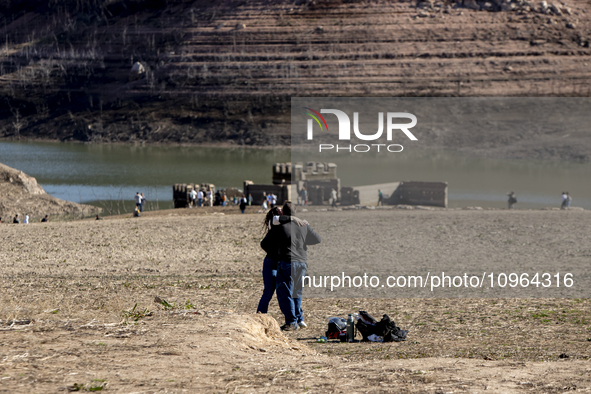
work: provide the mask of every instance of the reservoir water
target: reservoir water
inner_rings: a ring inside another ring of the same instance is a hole
[[[69,143],[29,142],[0,142],[0,162],[35,177],[48,193],[62,199],[105,207],[107,203],[112,207],[114,202],[132,201],[137,190],[146,194],[150,209],[170,208],[172,204],[172,184],[212,182],[218,187],[242,187],[244,179],[259,183],[271,183],[273,163],[291,161],[291,151],[287,149],[214,148],[206,147],[101,145],[89,145]],[[561,191],[569,191],[573,198],[573,205],[591,209],[591,163],[520,160],[504,160],[473,157],[454,152],[430,151],[416,151],[398,155],[389,180],[379,178],[366,168],[380,165],[379,159],[373,157],[361,158],[359,163],[335,160],[342,186],[354,186],[397,181],[448,181],[449,207],[475,206],[501,208],[506,207],[506,192],[515,191],[518,199],[517,208],[559,207]]]

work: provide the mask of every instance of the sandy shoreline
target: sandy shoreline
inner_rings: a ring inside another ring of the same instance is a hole
[[[347,390],[378,392],[401,389],[410,392],[509,392],[535,389],[539,392],[562,392],[567,387],[590,390],[591,310],[589,299],[529,299],[305,298],[303,306],[309,328],[284,337],[276,331],[275,321],[283,323],[275,298],[270,305],[269,321],[253,317],[262,288],[260,273],[263,254],[258,245],[262,235],[262,214],[186,216],[180,215],[23,225],[1,225],[0,262],[3,268],[0,283],[0,330],[0,373],[3,388],[11,392],[62,392],[76,384],[88,386],[106,384],[106,389],[119,392],[196,391],[276,392],[339,392],[347,381]],[[454,237],[471,237],[475,230],[515,232],[532,225],[536,234],[518,234],[519,240],[529,239],[533,246],[519,256],[531,254],[538,259],[571,259],[589,261],[591,218],[590,212],[519,211],[436,211],[401,210],[377,211],[301,213],[329,240],[330,225],[346,219],[373,220],[390,214],[402,228],[412,226],[424,236],[405,238],[411,256],[413,248],[437,255],[441,250],[428,251],[441,224],[458,223]],[[314,338],[324,333],[326,317],[343,315],[362,308],[379,317],[385,312],[410,333],[408,342],[389,344],[316,344]],[[492,237],[474,250],[484,262],[497,250],[514,247]],[[571,229],[560,243],[548,242],[561,228]],[[170,311],[153,302],[157,295],[174,306]],[[320,264],[322,253],[318,249],[309,264]],[[447,252],[462,258],[462,249],[450,246]]]

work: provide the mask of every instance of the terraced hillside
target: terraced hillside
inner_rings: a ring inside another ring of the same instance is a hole
[[[4,105],[0,108],[0,136],[105,142],[133,141],[196,143],[227,143],[241,145],[289,145],[289,101],[291,96],[587,96],[591,94],[590,1],[573,0],[563,3],[494,0],[480,3],[474,0],[440,1],[295,1],[279,0],[255,1],[147,1],[55,0],[51,2],[12,1],[1,6],[0,94]],[[136,61],[145,66],[145,73],[138,75],[129,72]]]

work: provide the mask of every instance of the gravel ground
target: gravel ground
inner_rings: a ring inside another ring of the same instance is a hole
[[[183,209],[134,218],[121,217],[100,221],[82,221],[24,225],[1,225],[0,262],[2,273],[0,280],[0,393],[58,392],[102,387],[104,391],[123,392],[391,392],[494,392],[591,390],[591,307],[588,298],[475,298],[343,297],[306,297],[302,305],[310,328],[283,335],[277,329],[283,322],[275,299],[267,316],[253,315],[262,290],[261,270],[263,254],[258,245],[263,235],[261,214],[233,215],[216,213],[186,215]],[[364,210],[300,213],[323,235],[323,244],[310,249],[310,272],[320,272],[331,253],[330,243],[349,243],[353,248],[359,235],[343,224],[351,221],[353,230],[368,223],[393,222],[403,243],[388,244],[401,260],[425,261],[446,259],[459,262],[469,259],[485,264],[513,255],[515,272],[530,269],[533,260],[543,265],[562,260],[575,267],[589,261],[591,216],[587,211],[558,212],[554,211]],[[326,317],[344,315],[363,308],[378,318],[386,312],[401,328],[411,330],[405,343],[316,344],[315,339],[324,333]],[[350,251],[356,262],[365,251]],[[153,302],[156,296],[167,301],[169,306]]]

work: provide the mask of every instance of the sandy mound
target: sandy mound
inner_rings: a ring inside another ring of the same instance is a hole
[[[46,193],[41,186],[39,186],[35,178],[15,169],[0,163],[0,216],[6,224],[11,222],[14,215],[18,214],[22,221],[26,213],[31,217],[31,221],[39,221],[44,215],[62,215],[71,214],[79,216],[89,215],[100,212],[102,209],[86,205],[78,204],[71,202],[58,199]]]
[[[310,354],[315,353],[305,345],[294,340],[286,336],[282,333],[276,320],[272,317],[266,314],[230,314],[223,317],[219,323],[222,331],[225,335],[229,335],[233,340],[242,344],[247,348],[258,350],[262,352],[274,351],[293,350]]]

